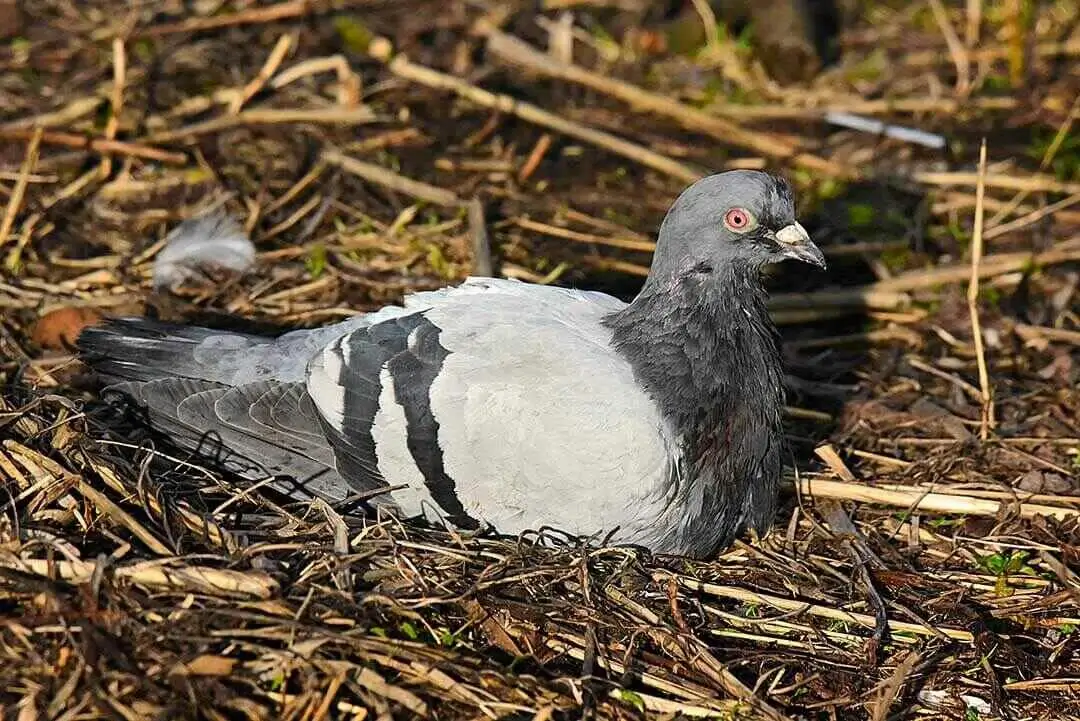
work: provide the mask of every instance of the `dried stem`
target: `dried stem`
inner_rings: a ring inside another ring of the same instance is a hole
[[[987,440],[990,428],[994,426],[994,411],[978,309],[978,302],[980,282],[979,268],[982,261],[983,247],[983,198],[985,193],[986,151],[986,141],[984,137],[980,147],[979,172],[979,181],[976,188],[976,198],[975,217],[971,253],[971,274],[967,295],[979,375],[982,405],[980,436],[983,441]]]
[[[40,127],[32,132],[22,165],[14,188],[8,201],[3,217],[0,221],[0,248],[7,243],[16,218],[22,205],[29,179],[37,164],[40,144],[44,133]]]

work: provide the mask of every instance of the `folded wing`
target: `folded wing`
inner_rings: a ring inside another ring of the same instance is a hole
[[[390,495],[406,515],[422,515],[468,528],[488,523],[509,534],[549,524],[570,531],[637,527],[649,514],[664,480],[671,478],[674,444],[653,402],[636,383],[630,364],[613,350],[602,318],[623,305],[606,295],[504,281],[485,280],[468,283],[409,314],[350,331],[329,344],[313,358],[306,388],[326,423],[341,468],[374,484],[404,485]]]

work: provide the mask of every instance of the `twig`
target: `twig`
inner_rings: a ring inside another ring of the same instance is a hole
[[[929,5],[945,40],[950,55],[956,67],[957,75],[957,94],[964,98],[968,95],[970,88],[970,61],[967,51],[959,39],[954,29],[944,6],[940,0],[928,0]]]
[[[0,222],[0,248],[8,242],[9,235],[22,204],[29,178],[37,163],[40,145],[44,132],[40,127],[32,132],[16,184],[8,201],[3,218]]]
[[[826,309],[847,310],[893,310],[907,307],[912,302],[908,292],[971,279],[972,270],[970,264],[960,263],[933,268],[913,270],[868,285],[845,288],[825,288],[812,292],[778,293],[769,298],[768,305],[772,312]],[[1020,271],[1030,266],[1047,266],[1080,260],[1080,237],[1059,243],[1058,247],[1036,254],[1025,252],[995,254],[986,257],[976,270],[979,278],[993,277]],[[646,266],[608,258],[591,261],[597,266],[644,277],[649,271]],[[591,242],[623,245],[624,241],[610,238],[603,242],[598,235]],[[558,236],[570,238],[572,232],[559,229]],[[550,225],[543,232],[552,234]]]
[[[690,0],[701,21],[706,39],[706,45],[713,53],[719,53],[719,47],[721,43],[718,25],[718,20],[710,4],[705,0]]]
[[[1080,54],[1080,39],[1072,38],[1064,41],[1053,40],[1036,43],[1032,49],[1035,57],[1071,56]],[[925,67],[937,65],[942,62],[943,57],[941,52],[937,49],[911,52],[899,58],[902,64],[909,67]],[[998,46],[978,49],[970,52],[970,59],[975,62],[990,62],[1009,58],[1010,51],[1008,47]]]
[[[1006,23],[1007,31],[1009,78],[1014,88],[1019,87],[1023,78],[1025,63],[1024,42],[1025,38],[1024,27],[1024,9],[1026,4],[1025,0],[1007,0],[1005,11],[1007,19]]]
[[[884,291],[901,292],[932,288],[939,285],[970,279],[971,271],[970,265],[961,263],[910,271],[869,285],[837,291],[838,295],[860,297],[874,291]],[[1080,248],[1067,241],[1054,248],[1035,255],[1029,252],[1001,253],[987,256],[976,271],[980,279],[1020,271],[1030,265],[1041,266],[1072,262],[1080,259]],[[789,294],[794,297],[800,294]],[[813,293],[804,296],[817,295]]]
[[[186,164],[187,156],[182,153],[167,151],[139,143],[90,137],[73,133],[54,131],[45,131],[41,134],[40,143],[55,145],[102,154],[113,154],[131,156],[164,163],[178,165]],[[33,137],[34,131],[0,129],[0,139],[25,140]]]
[[[1027,342],[1033,339],[1043,338],[1048,340],[1069,343],[1080,347],[1080,331],[1048,327],[1036,326],[1017,323],[1013,328],[1017,335]]]
[[[496,94],[473,85],[462,79],[412,62],[403,55],[393,56],[392,46],[388,40],[378,38],[371,43],[369,54],[376,59],[386,63],[389,70],[399,77],[439,90],[449,90],[474,103],[578,139],[627,158],[686,183],[695,182],[705,176],[704,172],[636,144],[563,118],[531,104],[503,94]]]
[[[326,163],[339,167],[352,174],[391,189],[437,205],[449,207],[459,207],[462,203],[461,199],[451,191],[403,176],[385,168],[347,156],[336,150],[330,149],[323,151],[322,158]]]
[[[897,486],[874,486],[823,479],[808,479],[804,476],[800,481],[800,493],[806,496],[849,500],[902,508],[911,512],[922,511],[994,517],[1009,508],[1014,508],[1021,517],[1028,518],[1042,515],[1059,519],[1068,519],[1080,516],[1080,509],[1019,502],[1008,499],[994,500],[965,495],[931,492],[921,488]]]
[[[750,132],[729,121],[623,81],[593,72],[576,65],[561,63],[517,38],[480,22],[476,30],[486,37],[488,50],[508,62],[522,66],[531,71],[581,85],[623,101],[635,108],[670,118],[689,130],[704,133],[720,141],[774,158],[791,159],[798,165],[839,176],[856,176],[855,172],[832,161],[799,151],[798,147],[781,139],[762,133]]]
[[[1058,129],[1053,139],[1040,160],[1039,172],[1043,172],[1048,168],[1069,135],[1075,121],[1080,115],[1080,96],[1076,97],[1066,118]],[[1015,212],[1018,208],[1029,195],[1031,191],[1024,190],[1017,193],[1009,202],[1004,204],[992,218],[988,224],[991,231],[996,230],[996,226],[1009,214]],[[987,239],[991,238],[988,233]]]
[[[642,604],[613,587],[609,586],[604,589],[605,594],[650,627],[647,633],[658,645],[667,649],[703,675],[709,678],[725,691],[757,711],[757,717],[777,721],[788,721],[788,717],[754,694],[753,690],[748,687],[725,667],[699,639],[691,635],[674,633],[663,626],[661,618]],[[671,574],[654,574],[654,581],[668,587],[673,583],[677,590],[680,579]]]
[[[1028,214],[1038,212],[1040,208],[1026,204],[1018,204],[1014,206],[1011,202],[998,200],[988,196],[984,198],[984,209],[1000,211],[985,223],[987,229],[984,234],[984,238],[998,223],[995,218],[999,220],[1011,214]],[[974,198],[969,194],[952,191],[941,193],[942,200],[931,204],[931,214],[939,216],[974,206]],[[1080,211],[1064,209],[1056,212],[1056,219],[1070,223],[1080,223]]]
[[[991,393],[983,343],[978,308],[979,284],[979,267],[982,260],[983,244],[983,199],[985,191],[986,150],[987,145],[984,137],[980,149],[979,172],[980,181],[977,185],[975,215],[972,245],[971,276],[968,288],[967,298],[972,327],[980,383],[982,407],[980,430],[980,436],[983,441],[987,440],[990,428],[994,425],[993,401]]]
[[[145,508],[160,523],[169,511],[189,529],[211,543],[229,552],[236,551],[236,540],[213,521],[193,511],[182,501],[177,502],[167,510],[153,494],[140,495]],[[120,476],[110,466],[91,457],[87,459],[88,467],[108,486],[118,493],[128,496],[138,495],[137,491],[123,481]],[[159,451],[158,455],[180,464],[185,462],[163,455]],[[107,446],[109,441],[102,441]]]
[[[1062,182],[1050,176],[1037,174],[1021,177],[1002,175],[987,175],[984,179],[985,187],[994,188],[1068,194],[1080,194],[1080,183]],[[919,183],[942,186],[976,186],[979,181],[979,174],[968,172],[928,172],[915,173],[912,179]]]
[[[550,147],[552,140],[550,134],[546,133],[541,136],[519,171],[518,178],[518,183],[525,183],[539,165],[545,155]]]
[[[983,240],[988,241],[1010,232],[1016,231],[1034,224],[1046,217],[1056,214],[1060,211],[1080,203],[1080,194],[1074,194],[1048,206],[1034,211],[1012,221],[992,227],[983,233]]]
[[[494,275],[494,269],[490,241],[486,226],[484,206],[479,198],[474,197],[468,204],[468,224],[473,254],[473,274],[477,276],[490,277]]]
[[[36,212],[31,214],[23,224],[17,242],[4,260],[4,268],[11,274],[17,273],[21,265],[21,260],[22,254],[30,242],[36,229],[37,225],[44,217],[43,213]]]
[[[870,285],[848,288],[828,288],[806,293],[793,292],[776,294],[770,297],[768,303],[770,310],[793,309],[804,309],[810,307],[825,308],[844,307],[864,309],[891,310],[905,307],[910,304],[911,298],[901,289],[896,290],[884,287],[880,282]]]
[[[193,137],[244,125],[265,125],[310,123],[349,126],[378,122],[379,119],[369,107],[362,106],[355,108],[334,107],[315,109],[249,109],[233,115],[227,115],[173,130],[151,134],[143,139],[145,142],[164,143]]]
[[[254,597],[264,599],[269,598],[277,591],[278,583],[265,573],[179,564],[169,566],[159,560],[141,562],[115,568],[111,572],[117,580],[156,590],[177,590],[217,595]],[[12,568],[47,577],[57,577],[76,583],[84,583],[90,580],[95,572],[96,564],[88,561],[5,558],[0,557],[0,567]]]
[[[53,127],[62,127],[93,113],[106,101],[101,97],[93,97],[76,99],[57,111],[21,118],[0,124],[0,131],[25,130],[31,130],[38,127],[46,129]]]
[[[302,61],[279,73],[270,82],[270,86],[279,89],[300,78],[314,74],[331,70],[335,72],[338,80],[337,101],[339,105],[346,107],[354,107],[360,102],[361,85],[360,78],[350,67],[344,55],[334,55],[329,57],[311,59]]]
[[[183,21],[154,26],[132,33],[134,38],[151,38],[180,33],[190,33],[248,24],[261,24],[300,17],[316,11],[316,4],[307,0],[291,0],[293,1],[217,16],[191,18]]]
[[[962,110],[1013,110],[1021,105],[1015,97],[973,97],[964,102],[952,97],[901,98],[876,100],[869,100],[855,96],[832,99],[820,106],[774,105],[749,105],[723,101],[714,101],[705,106],[704,111],[732,118],[747,119],[820,119],[831,113],[847,113],[865,115],[906,113],[911,114],[932,113],[952,116]]]
[[[238,91],[235,97],[229,106],[228,113],[234,115],[240,112],[244,103],[260,91],[281,65],[292,44],[292,37],[288,34],[283,34],[278,40],[264,64],[254,78]]]
[[[126,78],[126,55],[124,43],[122,38],[118,37],[113,39],[113,86],[111,100],[110,114],[104,133],[107,140],[114,141],[119,127],[120,117],[123,111],[124,93]],[[104,156],[100,170],[100,177],[106,178],[111,174],[112,160],[111,156]]]
[[[898,665],[890,676],[877,686],[875,690],[873,703],[871,709],[871,721],[885,721],[892,705],[897,699],[908,679],[921,659],[921,656],[918,651],[913,650],[908,652],[903,661]]]
[[[728,598],[742,602],[771,607],[781,611],[810,615],[853,624],[870,629],[875,628],[877,622],[874,616],[815,604],[810,602],[787,598],[741,588],[706,582],[686,576],[678,575],[678,581],[683,587],[721,598]],[[971,644],[973,638],[972,633],[966,630],[944,627],[930,627],[914,623],[894,620],[891,625],[895,631],[918,634],[924,636],[938,636],[942,634],[950,638]],[[658,581],[664,581],[673,574],[665,570],[653,571],[653,578]]]
[[[814,453],[839,477],[846,482],[856,482],[856,478],[846,464],[845,464],[832,444],[825,444],[814,449]]]
[[[699,60],[706,58],[717,63],[721,68],[724,75],[743,90],[751,92],[757,89],[757,85],[750,76],[736,52],[732,44],[725,44],[721,42],[717,19],[709,0],[690,0],[701,21],[706,39],[705,48],[698,56]]]
[[[967,0],[966,7],[965,44],[969,50],[978,45],[982,21],[982,0]]]
[[[655,243],[651,241],[614,237],[610,237],[580,232],[524,218],[515,218],[513,222],[519,227],[547,235],[577,242],[610,246],[623,249],[650,253],[655,250]]]
[[[84,481],[80,481],[78,489],[81,494],[98,508],[101,512],[127,528],[154,553],[161,556],[171,556],[175,554],[132,516],[102,492],[92,487]]]

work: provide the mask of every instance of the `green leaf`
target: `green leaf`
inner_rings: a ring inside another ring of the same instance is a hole
[[[317,279],[322,275],[326,267],[327,258],[325,245],[320,243],[312,246],[305,260],[305,267],[312,278]]]
[[[616,693],[620,700],[633,706],[641,712],[644,713],[646,709],[643,698],[638,694],[632,691],[625,689],[619,689]]]
[[[452,266],[443,253],[441,248],[437,244],[432,244],[428,246],[426,257],[427,262],[438,275],[444,278],[449,278],[453,277],[454,273]]]
[[[334,18],[333,25],[342,43],[348,50],[360,54],[366,53],[369,46],[374,37],[373,33],[362,23],[354,18],[346,16],[339,16]]]
[[[1028,553],[1023,551],[1017,551],[1010,554],[1006,567],[1006,573],[1016,573],[1020,571],[1024,568]]]
[[[964,518],[959,518],[955,519],[951,518],[933,518],[926,522],[931,528],[943,528],[962,525],[966,522]]]
[[[848,206],[848,216],[849,224],[853,227],[864,227],[872,225],[876,216],[876,211],[873,206],[866,204],[852,204]]]
[[[1001,575],[1006,567],[1007,562],[1007,558],[1000,553],[994,553],[980,558],[979,562],[982,567],[990,573],[996,575]]]

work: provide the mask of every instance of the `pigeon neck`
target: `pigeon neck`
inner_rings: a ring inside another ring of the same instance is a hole
[[[670,529],[657,545],[676,553],[711,554],[750,526],[763,533],[771,522],[781,469],[783,377],[776,331],[769,316],[758,269],[736,265],[707,274],[651,279],[629,306],[608,318],[616,350],[629,360],[639,381],[657,404],[677,444],[674,472],[663,492],[666,503],[661,513],[672,516],[666,523],[657,518],[656,528]]]

